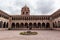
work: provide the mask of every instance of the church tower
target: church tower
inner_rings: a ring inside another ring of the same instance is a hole
[[[21,10],[21,15],[25,16],[30,15],[30,11],[28,6],[27,8],[26,4]]]

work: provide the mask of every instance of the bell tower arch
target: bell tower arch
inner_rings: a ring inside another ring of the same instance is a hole
[[[22,6],[21,12],[21,16],[22,15],[26,16],[24,15],[30,15],[30,11],[29,6],[28,8],[26,4],[23,8]]]

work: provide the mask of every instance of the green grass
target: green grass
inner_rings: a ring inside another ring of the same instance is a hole
[[[31,32],[28,31],[26,32],[20,32],[20,35],[37,35],[38,33],[37,32],[33,32],[29,31]]]

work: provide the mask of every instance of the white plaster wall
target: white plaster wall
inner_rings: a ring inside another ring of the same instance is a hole
[[[0,21],[6,22],[10,21],[9,20],[2,17],[0,17]]]

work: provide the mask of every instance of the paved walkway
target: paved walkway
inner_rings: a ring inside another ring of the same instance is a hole
[[[43,30],[33,30],[31,31],[35,31],[39,33],[36,35],[19,35],[20,31],[21,32],[26,30],[21,30],[15,31],[17,30],[13,31],[12,30],[10,31],[0,31],[0,40],[60,40],[60,31],[55,31]]]

